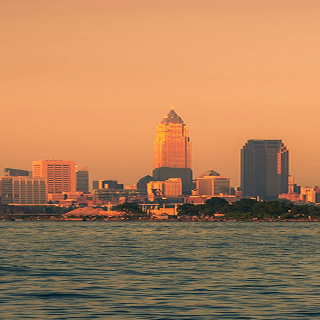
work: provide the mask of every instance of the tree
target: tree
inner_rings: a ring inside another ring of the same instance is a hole
[[[228,202],[225,199],[217,197],[213,197],[205,201],[205,204],[200,207],[199,210],[200,213],[206,216],[212,216],[216,213],[226,213],[230,211],[230,206]]]
[[[198,208],[199,210],[198,206],[197,206],[193,204],[185,203],[182,205],[178,206],[177,211],[179,216],[194,216],[199,215]]]
[[[238,201],[234,202],[231,207],[231,210],[234,211],[238,212],[247,213],[252,212],[252,210],[254,206],[257,202],[256,200],[247,198],[243,198]]]
[[[137,203],[126,202],[122,204],[120,204],[118,205],[113,207],[113,210],[121,212],[123,212],[126,217],[130,219],[132,218],[136,218],[143,217],[147,215],[146,212],[144,212],[142,211]]]

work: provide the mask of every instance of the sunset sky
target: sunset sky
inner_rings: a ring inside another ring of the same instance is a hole
[[[299,185],[309,186],[320,185],[319,115],[320,111],[320,0],[65,0],[1,0],[0,4],[1,118],[1,138],[0,169],[7,167],[30,169],[32,160],[54,157],[65,160],[75,160],[78,165],[89,165],[91,179],[116,179],[125,184],[132,184],[153,170],[153,144],[157,124],[169,112],[171,105],[188,125],[192,143],[194,177],[210,169],[231,178],[231,185],[239,185],[240,165],[240,149],[248,139],[282,139],[290,151],[290,171]]]

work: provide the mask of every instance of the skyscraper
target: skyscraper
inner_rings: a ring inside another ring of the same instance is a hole
[[[287,147],[279,140],[248,140],[241,151],[241,185],[244,196],[259,197],[264,200],[277,199],[279,194],[288,192],[289,153]]]
[[[89,170],[88,166],[76,166],[76,191],[83,192],[89,192]]]
[[[76,192],[76,180],[75,161],[67,161],[51,159],[52,160],[33,161],[33,177],[43,177],[47,179],[47,183],[48,193]]]
[[[172,178],[182,178],[182,192],[185,194],[189,194],[192,188],[191,152],[191,144],[188,132],[188,127],[173,109],[163,119],[157,127],[156,136],[154,144],[154,164],[153,177],[160,182]]]

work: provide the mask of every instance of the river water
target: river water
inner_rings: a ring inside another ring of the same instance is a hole
[[[15,222],[0,222],[0,319],[112,319],[268,319],[320,319],[320,224],[304,222],[194,222]]]

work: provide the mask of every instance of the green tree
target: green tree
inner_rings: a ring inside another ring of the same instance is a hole
[[[225,199],[217,197],[214,197],[207,200],[206,200],[205,204],[200,207],[198,212],[205,216],[212,216],[216,213],[228,213],[230,210],[230,206],[229,204]]]
[[[235,212],[248,213],[252,212],[254,206],[257,202],[256,200],[247,198],[243,198],[238,201],[234,202],[231,206],[231,211]]]
[[[197,205],[192,204],[188,203],[184,203],[183,205],[178,206],[177,211],[179,216],[194,216],[199,215],[198,209],[199,209]]]
[[[113,207],[113,210],[121,212],[123,212],[125,217],[126,217],[129,219],[133,219],[142,217],[146,217],[147,213],[142,211],[137,203],[125,202],[125,203],[117,205]]]

